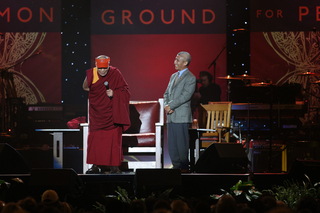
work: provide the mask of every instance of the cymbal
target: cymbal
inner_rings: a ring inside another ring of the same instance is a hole
[[[258,83],[252,83],[248,86],[267,86],[272,85],[270,83],[262,82]]]
[[[224,77],[216,77],[220,79],[224,79],[229,80],[227,79],[234,80],[239,80],[239,78],[236,78],[229,75],[228,75]]]
[[[303,72],[305,73],[300,73],[296,75],[298,76],[319,76],[320,74],[320,73],[308,72]]]
[[[257,77],[252,76],[245,74],[241,75],[237,75],[233,76],[236,78],[243,79],[260,79]]]
[[[228,79],[234,80],[238,80],[253,79],[259,79],[256,77],[250,76],[246,74],[242,74],[244,75],[238,75],[232,76],[228,75],[225,77],[217,77],[217,78],[221,79],[225,79],[229,80]]]

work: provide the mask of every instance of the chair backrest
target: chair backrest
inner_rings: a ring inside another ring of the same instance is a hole
[[[159,113],[160,115],[160,105],[158,101],[130,101],[129,109],[130,111],[130,118],[131,124],[130,128],[124,133],[129,133],[133,134],[140,133],[155,133],[155,123],[159,122],[160,118]]]
[[[163,98],[161,98],[157,101],[130,101],[129,108],[130,117],[131,125],[128,130],[127,129],[125,133],[155,133],[155,123],[159,122],[162,126],[164,121],[163,106]],[[89,125],[89,100],[88,98],[87,105],[87,122]]]
[[[202,118],[204,119],[202,120],[206,120],[206,128],[208,129],[212,129],[217,130],[217,127],[225,127],[229,128],[230,127],[231,119],[231,108],[232,102],[211,102],[207,105],[202,105],[201,103],[201,107],[206,111],[206,115],[204,112],[202,116],[207,116],[206,119]]]

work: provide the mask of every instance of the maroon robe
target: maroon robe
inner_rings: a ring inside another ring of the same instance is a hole
[[[130,124],[129,111],[129,103],[130,93],[128,89],[128,86],[121,73],[117,68],[110,66],[107,75],[102,77],[98,73],[94,74],[94,68],[87,70],[87,77],[88,87],[90,88],[89,95],[89,129],[87,155],[87,163],[91,164],[113,166],[119,166],[123,160],[122,141],[122,132],[129,128]],[[109,84],[109,88],[113,90],[114,93],[112,98],[109,98],[106,93],[106,88],[104,84],[107,80]]]

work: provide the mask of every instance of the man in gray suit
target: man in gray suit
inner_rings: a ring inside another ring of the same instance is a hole
[[[187,52],[179,52],[176,57],[174,62],[175,68],[178,72],[172,74],[168,85],[166,90],[164,94],[164,109],[167,116],[167,127],[168,145],[169,153],[174,169],[181,169],[181,172],[188,172],[189,170],[188,149],[189,151],[189,136],[188,129],[192,121],[191,102],[191,98],[195,90],[196,82],[196,78],[188,69],[188,65],[190,64],[191,58],[190,54]]]

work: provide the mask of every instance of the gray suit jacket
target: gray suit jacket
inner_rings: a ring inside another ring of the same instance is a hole
[[[166,90],[164,94],[164,106],[169,105],[172,110],[175,111],[171,114],[167,115],[167,123],[173,122],[174,123],[192,123],[191,100],[191,98],[195,90],[196,84],[196,77],[187,69],[180,77],[177,81],[175,85],[173,85],[177,75],[178,75],[178,72],[174,73],[171,77],[168,85]]]

